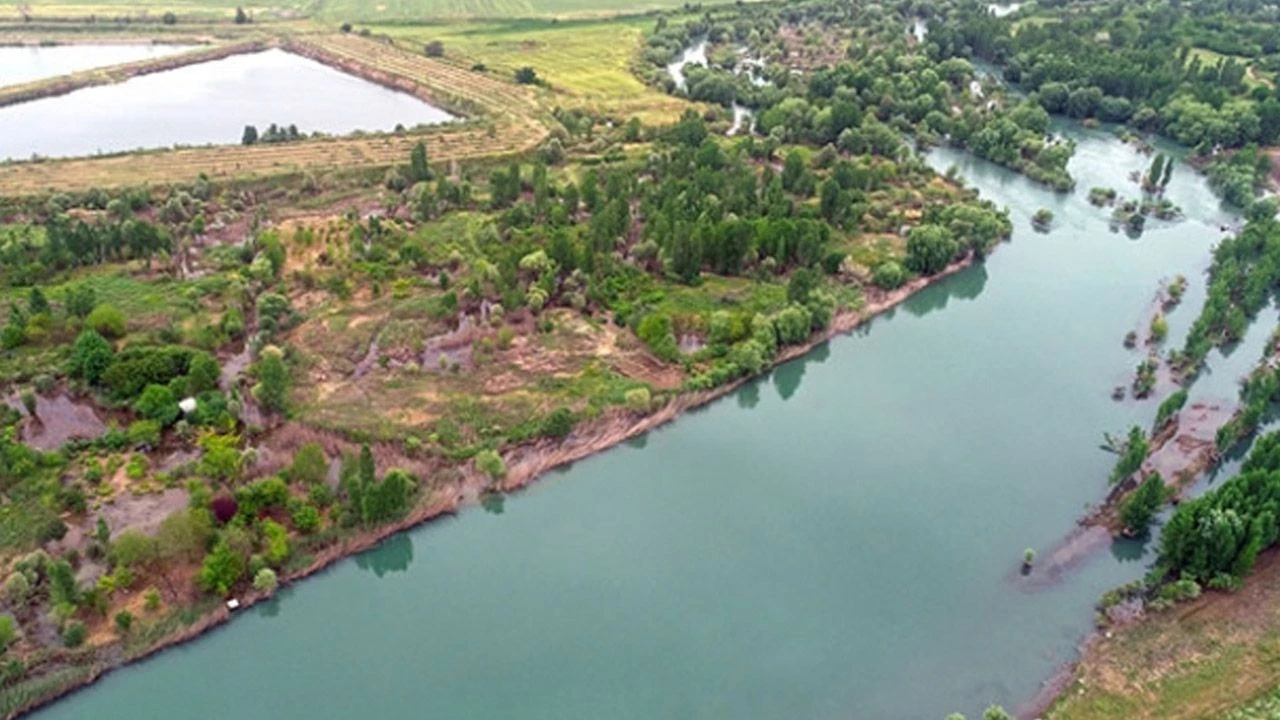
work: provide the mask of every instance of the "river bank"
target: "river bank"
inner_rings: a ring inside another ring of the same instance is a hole
[[[509,471],[497,488],[503,492],[520,491],[551,472],[636,438],[740,389],[744,384],[758,380],[758,376],[743,378],[710,391],[682,393],[648,414],[640,415],[619,409],[581,425],[563,442],[543,441],[519,447],[505,454]],[[431,490],[406,516],[395,522],[346,536],[315,553],[305,567],[280,575],[280,590],[322,572],[345,558],[370,550],[388,538],[421,525],[454,515],[468,505],[476,505],[491,482],[473,469],[468,469],[456,483]],[[221,604],[197,620],[167,635],[141,653],[116,659],[113,663],[92,664],[90,672],[73,683],[27,701],[3,716],[10,720],[96,683],[113,671],[192,641],[228,623],[236,615],[272,597],[252,591],[237,597],[241,609],[234,614]],[[932,276],[918,278],[892,292],[876,291],[860,309],[838,312],[827,329],[814,334],[804,342],[781,350],[763,374],[809,353],[835,337],[849,333],[866,322],[893,309],[922,291],[975,265],[972,254]],[[39,682],[39,676],[26,682]]]

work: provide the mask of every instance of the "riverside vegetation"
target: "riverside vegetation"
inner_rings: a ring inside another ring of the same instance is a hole
[[[999,17],[977,2],[852,4],[823,1],[688,8],[641,18],[389,24],[327,4],[307,23],[227,11],[164,17],[146,33],[212,33],[215,48],[279,46],[432,100],[465,118],[455,126],[336,138],[311,137],[303,118],[233,129],[232,145],[0,165],[1,384],[11,401],[0,419],[0,558],[4,561],[0,711],[17,713],[205,625],[228,596],[252,601],[389,531],[528,482],[521,461],[709,397],[958,265],[982,260],[1013,229],[1006,213],[924,163],[909,146],[953,145],[1067,192],[1073,143],[1054,134],[1055,115],[1164,134],[1189,147],[1227,200],[1249,209],[1245,229],[1216,250],[1206,305],[1182,348],[1162,361],[1190,378],[1212,348],[1237,340],[1276,288],[1274,204],[1253,200],[1270,170],[1265,147],[1280,134],[1268,14],[1205,2],[1148,6],[1051,4]],[[1257,449],[1242,477],[1174,513],[1150,582],[1135,592],[1158,602],[1195,594],[1200,586],[1233,587],[1276,536],[1271,468]],[[1128,229],[1178,215],[1161,197],[1175,163],[1159,154],[1141,184],[1144,197],[1115,208]],[[1245,410],[1219,432],[1224,449],[1253,433],[1277,390],[1273,371],[1261,370],[1244,388]],[[1125,529],[1141,534],[1170,494],[1156,474],[1137,483],[1118,511]],[[23,18],[38,33],[117,34],[125,24]],[[1133,477],[1150,449],[1145,432],[1131,432],[1114,480]],[[666,67],[699,40],[707,40],[708,67],[689,67],[679,88]],[[733,106],[754,113],[754,132],[725,139]],[[1162,403],[1157,427],[1176,416],[1186,397]],[[79,407],[82,423],[68,429],[57,403]],[[1133,391],[1154,391],[1155,359]],[[1116,190],[1095,188],[1096,205],[1116,203]],[[561,46],[611,60],[588,65]],[[928,21],[923,39],[905,31],[914,20]],[[39,81],[21,93],[54,92]]]
[[[611,123],[585,109],[552,108],[502,122],[548,124],[552,137],[530,154],[457,163],[433,157],[451,130],[392,134],[403,153],[378,171],[226,181],[191,172],[190,182],[149,186],[145,167],[128,184],[9,196],[0,233],[1,377],[10,397],[0,437],[0,551],[5,559],[1,710],[11,715],[196,628],[230,596],[250,601],[340,555],[359,540],[528,480],[511,474],[511,458],[598,433],[616,419],[638,418],[763,371],[790,347],[801,347],[907,284],[984,256],[1012,230],[1007,216],[955,181],[937,175],[890,132],[873,147],[828,147],[820,135],[725,141],[698,111],[686,111],[663,124]],[[321,143],[292,126],[244,130],[241,147],[211,148],[196,157],[277,146],[285,153]],[[330,53],[417,65],[410,53],[353,32],[323,42]],[[68,160],[38,168],[55,182],[102,161]],[[71,428],[52,405],[69,401],[92,421]],[[137,157],[162,162],[172,152]]]

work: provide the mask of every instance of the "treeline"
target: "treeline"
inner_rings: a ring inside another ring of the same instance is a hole
[[[1248,220],[1239,234],[1222,240],[1217,246],[1209,273],[1209,284],[1204,306],[1189,330],[1183,349],[1172,353],[1170,361],[1183,372],[1193,372],[1198,369],[1210,350],[1216,346],[1224,346],[1242,339],[1250,321],[1269,301],[1280,283],[1280,222],[1276,221],[1277,203],[1271,199],[1254,203],[1246,213]]]
[[[1249,65],[1280,44],[1273,17],[1264,7],[1245,12],[1235,8],[1206,12],[1206,3],[1159,2],[1148,6],[1110,2],[1091,6],[1073,5],[1069,11],[1053,12],[1037,21],[1020,23],[1014,18],[997,19],[977,4],[964,4],[948,23],[930,32],[928,42],[937,58],[976,56],[1002,65],[1006,78],[1032,93],[1033,99],[1051,113],[1134,125],[1137,129],[1161,132],[1205,155],[1217,147],[1239,147],[1249,143],[1272,144],[1280,137],[1280,102],[1273,88],[1250,77]],[[1220,57],[1196,51],[1198,47],[1238,57]]]
[[[306,136],[301,134],[295,124],[291,124],[286,127],[273,123],[260,133],[255,125],[246,125],[243,131],[241,140],[243,145],[252,145],[262,143],[280,143],[296,141],[304,138]]]
[[[11,286],[31,285],[48,279],[53,273],[79,267],[138,259],[150,262],[155,256],[171,252],[173,247],[172,235],[164,226],[134,217],[131,211],[120,207],[118,215],[114,209],[94,217],[75,217],[59,211],[42,224],[14,224],[0,227],[0,281]]]
[[[748,6],[676,27],[661,19],[646,52],[652,81],[696,100],[728,106],[735,102],[758,110],[758,132],[779,141],[834,146],[851,153],[876,153],[891,157],[903,149],[903,133],[927,143],[945,142],[970,149],[977,154],[1062,190],[1074,186],[1065,166],[1073,151],[1072,144],[1048,139],[1048,115],[1039,105],[986,98],[972,86],[978,76],[969,60],[937,52],[927,53],[905,41],[907,17],[872,5],[821,2],[798,3],[784,7]],[[788,63],[789,49],[778,38],[778,29],[787,25],[836,33],[846,30],[854,33],[845,60],[796,75]],[[745,47],[750,55],[766,58],[763,73],[765,83],[754,82],[751,73],[733,71],[737,53],[727,52],[728,61],[708,68],[689,69],[686,89],[680,92],[663,73],[680,48],[700,39],[708,40],[713,62],[722,43]],[[950,22],[938,21],[932,25],[945,28]]]
[[[1275,544],[1280,534],[1280,433],[1272,433],[1258,439],[1237,476],[1199,497],[1181,504],[1163,529],[1157,562],[1153,573],[1154,577],[1187,580],[1217,588],[1235,588],[1253,567],[1259,553]]]

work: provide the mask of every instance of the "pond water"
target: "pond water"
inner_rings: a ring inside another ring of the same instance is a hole
[[[281,50],[267,50],[138,77],[118,84],[87,88],[64,95],[0,108],[0,159],[24,159],[36,155],[51,157],[78,156],[175,145],[239,144],[245,125],[253,124],[261,131],[272,123],[297,125],[300,131],[345,134],[358,130],[387,132],[400,123],[406,127],[451,121],[453,116],[410,95],[386,88]]]
[[[1109,230],[1108,211],[1087,204],[1087,188],[1098,184],[1136,194],[1126,175],[1150,161],[1103,132],[1059,128],[1080,142],[1071,169],[1084,191],[1058,195],[992,164],[946,149],[928,155],[939,170],[953,165],[988,197],[1011,207],[1016,233],[988,260],[920,293],[895,310],[654,433],[553,474],[487,513],[477,508],[397,537],[280,595],[210,636],[114,675],[37,715],[42,720],[158,718],[181,706],[186,717],[272,720],[305,709],[308,718],[411,717],[487,719],[822,718],[929,719],[959,710],[974,718],[990,702],[1015,707],[1029,699],[1088,633],[1101,592],[1145,573],[1144,545],[1128,541],[1094,553],[1055,582],[1017,572],[1024,547],[1050,549],[1071,530],[1087,505],[1103,496],[1114,457],[1098,449],[1102,432],[1150,422],[1157,402],[1112,402],[1110,388],[1128,381],[1142,354],[1122,347],[1124,333],[1144,323],[1159,282],[1181,272],[1192,281],[1184,305],[1170,316],[1172,343],[1180,342],[1201,302],[1209,250],[1233,216],[1219,209],[1201,178],[1179,165],[1168,192],[1190,217],[1179,223],[1153,223],[1138,240]],[[1256,332],[1233,353],[1216,356],[1195,394],[1234,396],[1233,381],[1260,357]],[[1057,213],[1051,233],[1033,232],[1029,218],[1041,206]]]
[[[189,46],[160,44],[73,44],[56,46],[20,46],[0,47],[0,86],[14,85],[40,79],[73,73],[89,69],[132,62],[175,54],[190,49]]]

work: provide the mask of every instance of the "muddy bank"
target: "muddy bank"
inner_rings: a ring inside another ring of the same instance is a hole
[[[609,448],[673,420],[687,410],[694,409],[732,392],[752,378],[744,378],[711,391],[682,394],[645,416],[619,409],[580,426],[563,442],[541,441],[514,449],[505,455],[509,472],[499,489],[509,491],[523,488],[548,471]],[[482,492],[490,485],[488,479],[471,470],[431,491],[402,520],[347,536],[317,551],[305,567],[280,575],[282,586],[318,573],[342,559],[377,546],[382,540],[441,516],[454,514],[465,504],[478,502]],[[106,646],[86,677],[41,697],[33,698],[4,716],[11,719],[93,683],[113,669],[193,639],[222,625],[233,616],[220,602],[195,623],[173,632],[142,652],[127,657],[117,651],[119,646]],[[847,333],[864,322],[892,308],[920,290],[971,266],[975,259],[967,256],[933,277],[919,279],[893,292],[869,294],[864,308],[838,313],[829,328],[799,345],[787,347],[776,357],[770,368],[801,356],[837,335]],[[268,598],[250,590],[236,597],[244,609]]]
[[[0,107],[66,94],[88,87],[118,83],[134,77],[176,69],[190,65],[222,59],[235,55],[266,50],[272,45],[264,41],[248,41],[239,43],[210,47],[138,62],[104,68],[99,68],[0,89]]]

